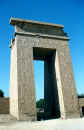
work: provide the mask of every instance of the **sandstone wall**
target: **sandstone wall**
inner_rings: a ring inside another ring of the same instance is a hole
[[[80,107],[84,107],[84,98],[79,98],[79,105]]]
[[[0,114],[8,114],[9,112],[9,98],[0,98]]]

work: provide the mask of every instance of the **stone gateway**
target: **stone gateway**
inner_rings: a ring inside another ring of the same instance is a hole
[[[67,118],[75,118],[80,117],[80,113],[79,109],[78,100],[73,74],[72,64],[71,60],[69,47],[68,42],[69,39],[66,33],[64,33],[63,29],[63,25],[52,24],[48,23],[43,23],[35,21],[31,21],[27,20],[12,18],[10,22],[10,24],[14,26],[15,28],[15,37],[12,41],[10,46],[11,50],[11,61],[10,82],[10,114],[15,117],[19,120],[36,120],[37,115],[36,110],[36,104],[35,91],[34,78],[33,65],[33,61],[34,59],[39,60],[43,60],[44,62],[44,92],[45,108],[45,112],[50,112],[53,118],[54,117],[60,117],[64,119]]]

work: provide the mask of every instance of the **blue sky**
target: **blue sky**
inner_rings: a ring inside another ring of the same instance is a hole
[[[59,24],[63,24],[64,26],[64,31],[67,32],[71,39],[69,43],[71,54],[72,61],[74,72],[74,76],[78,93],[84,93],[84,1],[82,0],[37,0],[0,0],[0,89],[1,89],[5,92],[5,96],[9,96],[9,89],[10,69],[10,50],[9,48],[10,40],[13,36],[14,27],[13,29],[13,27],[9,25],[10,18],[13,17],[23,18],[33,20],[37,20],[41,21],[54,23]],[[39,99],[39,97],[43,97],[43,73],[44,75],[43,68],[43,63],[34,61],[35,80],[35,85],[37,89],[36,90],[37,95],[37,99]]]

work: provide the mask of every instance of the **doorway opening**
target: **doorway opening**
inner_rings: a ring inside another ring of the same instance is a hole
[[[35,85],[36,99],[36,106],[37,116],[37,120],[42,120],[44,112],[44,61],[38,60],[34,60],[34,73],[35,81],[34,79]]]
[[[34,73],[35,81],[34,79],[35,83],[36,97],[36,101],[39,101],[40,99],[44,99],[44,61],[36,60],[34,60]]]
[[[55,60],[56,50],[49,49],[43,48],[35,48],[37,47],[33,48],[33,52],[34,66],[35,85],[36,91],[36,98],[37,114],[37,120],[45,120],[49,119],[60,118],[60,110],[58,94],[57,84],[56,77]]]

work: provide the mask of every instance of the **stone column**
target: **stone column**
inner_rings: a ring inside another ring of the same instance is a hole
[[[78,104],[78,99],[76,90],[75,85],[73,74],[72,64],[71,61],[70,54],[69,50],[68,43],[64,45],[60,44],[56,52],[55,69],[56,67],[56,76],[58,89],[59,99],[60,106],[61,116],[63,118],[71,118],[80,117],[79,105]]]
[[[13,87],[17,87],[17,91],[12,92],[14,93],[18,93],[16,98],[19,100],[16,102],[16,106],[18,106],[18,110],[17,115],[18,113],[17,119],[20,120],[36,120],[36,104],[35,93],[34,82],[33,67],[33,51],[32,47],[29,47],[28,44],[24,45],[24,40],[19,38],[21,37],[20,36],[16,36],[16,43],[17,49],[16,47],[17,53],[17,62],[16,60],[17,68],[17,86],[13,86]]]
[[[51,56],[47,57],[45,61],[44,62],[44,92],[45,106],[45,112],[51,113],[50,114],[51,118],[59,118],[60,116],[59,102],[58,97],[58,93],[56,80],[55,65],[55,59],[54,54]]]

